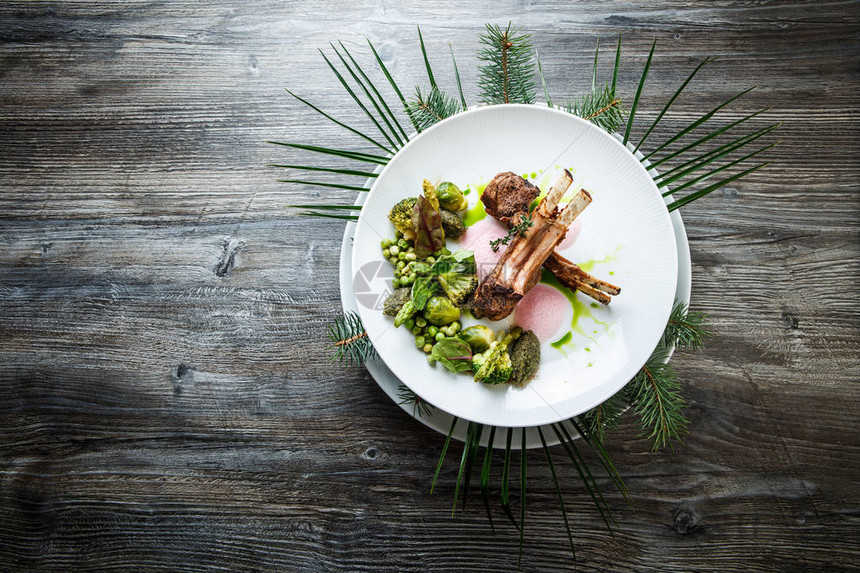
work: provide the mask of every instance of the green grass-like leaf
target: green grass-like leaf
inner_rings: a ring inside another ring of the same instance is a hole
[[[519,530],[519,526],[514,518],[510,508],[509,485],[512,443],[513,428],[507,428],[506,445],[504,454],[504,458],[500,499],[501,506],[504,512],[514,526]]]
[[[571,418],[569,421],[596,456],[599,462],[609,476],[616,488],[622,495],[626,501],[632,505],[632,501],[627,488],[608,455],[600,439],[596,439],[576,418]]]
[[[579,475],[581,480],[598,511],[607,529],[612,533],[612,528],[610,521],[614,522],[609,508],[603,498],[598,485],[594,479],[587,464],[576,446],[575,441],[563,424],[557,423],[552,425],[553,430]]]
[[[521,506],[520,519],[520,529],[518,563],[518,568],[521,566],[523,549],[525,523],[526,501],[527,473],[527,457],[526,436],[526,428],[522,426],[521,433],[521,465],[520,502]]]
[[[652,46],[642,74],[639,83],[634,100],[629,112],[627,124],[623,140],[624,145],[626,145],[628,141],[634,121],[636,112],[638,108],[640,98],[650,67],[653,57],[656,45],[656,39],[652,45]]]
[[[381,143],[357,129],[350,126],[336,119],[305,99],[297,95],[289,89],[285,89],[290,95],[315,111],[319,114],[336,124],[342,127],[388,153],[393,153],[393,150],[387,147]]]
[[[459,419],[457,417],[453,417],[452,422],[441,452],[431,485],[430,495],[432,495],[434,489],[446,455],[450,441],[457,423]]]
[[[460,74],[459,71],[454,54],[453,47],[449,43],[449,49],[451,54],[452,62],[453,67],[458,91],[461,103],[461,107],[463,111],[467,111],[468,107],[463,91]]]
[[[361,186],[314,181],[297,179],[280,179],[276,182],[287,183],[300,184],[314,186],[318,186],[337,189],[350,190],[362,192],[369,192],[368,188]]]
[[[489,477],[492,459],[496,427],[491,425],[481,473],[481,479],[480,484],[482,496],[487,515],[491,529],[494,533],[494,526],[489,503]]]
[[[388,164],[389,158],[365,153],[339,149],[303,144],[284,142],[269,141],[266,143],[277,145],[314,152],[317,153],[331,155],[362,162],[384,165]]]
[[[714,58],[707,57],[696,67],[675,92],[646,131],[635,148],[634,152],[639,150],[642,145],[657,126],[671,106],[690,82],[700,70],[708,64],[714,61]]]
[[[777,145],[778,144],[774,143],[766,146],[714,169],[706,172],[667,191],[661,194],[664,197],[674,194],[709,179],[715,175],[742,163]],[[663,186],[658,185],[658,188]]]
[[[321,49],[319,52],[340,83],[358,106],[365,114],[389,143],[392,149],[398,149],[397,143],[391,138],[387,132],[379,123],[376,118],[367,108],[363,102],[352,89],[349,84]],[[342,61],[345,61],[337,50],[334,51]],[[352,75],[352,69],[347,67]]]
[[[432,70],[429,60],[426,48],[421,31],[420,26],[417,27],[419,37],[419,41],[422,54],[425,65],[426,70],[431,88],[438,88]]]
[[[728,184],[756,171],[769,163],[762,163],[735,175],[724,179],[705,188],[697,191],[686,196],[671,203],[667,207],[668,211],[671,212],[689,203],[707,195],[716,190],[723,187]]]
[[[684,128],[661,144],[647,153],[643,153],[643,160],[649,159],[654,155],[669,146],[697,128],[712,118],[716,113],[755,88],[751,87],[731,97],[718,105],[692,122]]]
[[[324,167],[287,164],[268,164],[269,167],[303,170],[319,172],[323,172],[356,176],[370,178],[374,178],[379,177],[377,173],[362,171],[347,169],[343,169]]]
[[[404,110],[408,114],[408,106],[405,98],[402,92],[388,69],[385,65],[371,41],[367,38],[367,42],[374,56],[376,61],[390,85],[400,100]],[[413,121],[413,127],[419,132],[421,131]]]
[[[535,59],[537,66],[539,75],[547,105],[549,107],[553,107],[551,99],[549,93],[547,85],[543,72],[541,63],[538,52],[539,51],[535,50]]]
[[[393,113],[382,95],[346,47],[339,40],[339,44],[363,79],[360,84],[380,115],[395,137],[401,147],[408,141],[408,136],[396,117]],[[365,87],[365,83],[375,93],[375,99]],[[387,114],[379,108],[380,104]],[[379,101],[379,105],[375,104],[377,99]],[[391,121],[387,118],[390,117]]]
[[[571,549],[574,559],[576,555],[572,535],[561,489],[555,468],[550,450],[548,446],[540,426],[538,426],[538,431],[547,463],[550,471],[557,495],[564,522],[570,544]]]

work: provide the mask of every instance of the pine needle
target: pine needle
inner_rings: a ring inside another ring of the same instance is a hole
[[[433,86],[426,95],[422,93],[420,87],[416,87],[415,97],[407,105],[407,110],[414,124],[422,131],[448,117],[455,115],[461,111],[460,105],[456,99],[446,95],[437,88]]]
[[[364,328],[359,315],[355,312],[349,312],[335,319],[328,327],[329,337],[333,345],[334,354],[330,360],[348,364],[363,364],[366,360],[376,356],[376,352]]]
[[[623,391],[620,391],[615,394],[597,406],[583,414],[583,419],[590,435],[600,442],[605,442],[607,439],[607,432],[614,430],[618,425],[619,420],[627,405],[626,397]]]
[[[535,87],[534,80],[535,66],[532,53],[531,35],[523,33],[510,23],[504,30],[497,25],[486,24],[486,33],[480,35],[479,40],[485,47],[478,52],[477,58],[484,63],[479,68],[479,85],[481,92],[480,102],[487,104],[533,103],[535,98]]]
[[[703,349],[706,342],[713,336],[705,325],[706,319],[705,315],[699,312],[689,311],[688,307],[683,301],[676,301],[671,313],[661,341],[662,345],[667,348],[673,345],[680,349],[697,351]]]
[[[638,417],[643,430],[642,436],[650,440],[653,452],[668,445],[672,449],[672,440],[680,441],[681,437],[687,433],[688,421],[684,414],[686,402],[681,395],[681,389],[674,370],[666,361],[669,352],[660,346],[652,355],[643,367],[627,386],[628,394],[634,414]]]
[[[408,387],[401,383],[398,388],[397,394],[400,401],[397,403],[400,405],[412,405],[412,417],[421,417],[431,415],[435,409],[433,405],[423,399]]]

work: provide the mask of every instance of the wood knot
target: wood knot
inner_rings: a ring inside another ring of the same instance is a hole
[[[365,459],[372,460],[376,459],[379,455],[379,450],[375,447],[370,447],[364,452],[363,456]]]
[[[674,512],[672,528],[678,535],[685,535],[690,533],[695,530],[698,526],[699,521],[698,517],[691,508],[680,508]]]

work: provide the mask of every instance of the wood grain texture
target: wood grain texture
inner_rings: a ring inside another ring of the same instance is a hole
[[[363,38],[371,37],[402,86],[425,82],[414,25],[421,23],[440,84],[453,89],[447,45],[453,43],[468,99],[476,102],[475,39],[485,21],[515,21],[532,31],[555,102],[587,88],[595,40],[625,36],[621,91],[630,99],[652,40],[659,46],[640,112],[639,134],[691,69],[707,55],[719,55],[666,117],[668,134],[748,85],[759,87],[722,115],[726,121],[770,105],[756,125],[782,120],[768,168],[683,209],[693,259],[693,307],[711,315],[716,338],[704,352],[674,359],[684,383],[693,432],[676,451],[651,454],[629,425],[612,438],[609,450],[635,498],[635,512],[609,492],[621,531],[608,535],[561,452],[555,452],[574,529],[579,569],[607,571],[770,571],[851,569],[860,561],[860,280],[860,133],[858,123],[860,9],[856,2],[579,2],[328,2],[124,2],[76,3],[4,2],[0,11],[0,571],[125,569],[370,571],[515,570],[517,534],[498,511],[494,535],[473,490],[466,513],[450,516],[454,463],[447,465],[436,493],[429,495],[431,472],[443,441],[390,402],[362,369],[328,365],[323,326],[340,308],[336,269],[342,224],[295,218],[285,204],[324,200],[351,202],[351,193],[279,184],[284,175],[266,164],[325,160],[263,143],[270,138],[363,148],[282,91],[285,86],[365,128],[364,120],[330,76],[316,50],[338,38],[368,62]],[[554,571],[574,568],[543,453],[529,454],[529,488],[524,571]],[[600,65],[608,75],[612,55],[607,47]]]

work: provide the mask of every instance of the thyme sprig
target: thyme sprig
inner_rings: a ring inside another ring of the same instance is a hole
[[[508,231],[505,236],[490,241],[490,245],[493,252],[498,252],[501,245],[508,245],[513,238],[517,236],[525,237],[529,228],[533,227],[534,223],[530,217],[531,216],[522,216],[519,222],[513,225]]]

